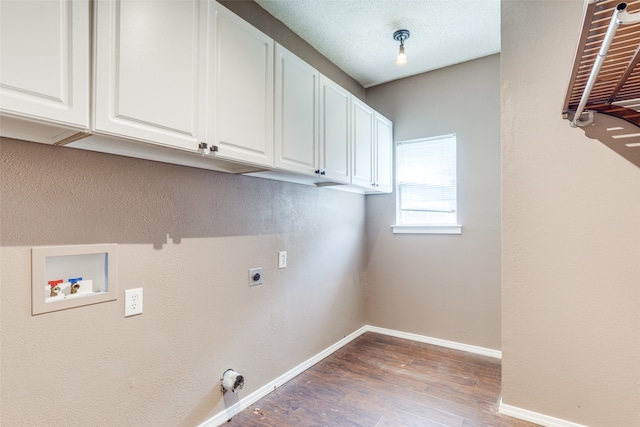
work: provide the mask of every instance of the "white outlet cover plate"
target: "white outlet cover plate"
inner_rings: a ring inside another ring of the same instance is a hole
[[[125,290],[125,317],[142,314],[143,310],[143,292],[142,288],[137,288],[133,289],[129,289]]]
[[[280,250],[278,260],[279,258],[279,264],[278,268],[282,269],[287,267],[287,252],[285,251],[281,251]]]

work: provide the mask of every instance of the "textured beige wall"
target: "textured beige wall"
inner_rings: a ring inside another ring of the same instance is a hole
[[[192,426],[205,420],[362,326],[365,321],[360,277],[364,267],[365,196],[360,195],[39,144],[3,139],[0,143],[0,329],[1,335],[0,358],[1,426],[27,425]],[[119,300],[36,316],[31,316],[31,250],[32,246],[107,243],[119,244]],[[218,377],[230,366],[246,376],[246,385],[239,395],[221,396]],[[123,290],[137,287],[144,288],[144,314],[124,319]],[[248,268],[263,266],[265,285],[248,288]],[[277,270],[277,251],[288,250],[288,269]]]
[[[583,1],[502,1],[502,103],[503,183],[502,299],[503,403],[593,427],[630,427],[640,425],[640,169],[596,140],[588,138],[582,129],[574,129],[560,116],[583,14]],[[600,115],[597,119],[598,126],[609,127],[615,123]]]
[[[405,79],[366,90],[366,98],[368,103],[394,121],[394,141],[457,133],[458,157],[458,198],[459,220],[463,227],[463,235],[393,235],[390,226],[395,220],[395,194],[367,196],[368,281],[367,288],[367,322],[373,325],[499,350],[500,346],[500,143],[499,54]]]

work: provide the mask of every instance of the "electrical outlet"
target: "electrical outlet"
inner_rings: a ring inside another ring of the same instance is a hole
[[[125,290],[125,317],[134,316],[132,315],[142,314],[143,310],[143,288],[137,288],[135,289],[129,289]]]
[[[262,268],[253,268],[249,270],[249,286],[261,285],[262,283]]]
[[[280,251],[279,254],[279,263],[278,268],[281,269],[286,268],[287,266],[287,252],[285,251]]]

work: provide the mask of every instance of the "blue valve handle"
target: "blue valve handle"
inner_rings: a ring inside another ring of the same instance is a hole
[[[69,281],[72,285],[77,283],[79,281],[83,280],[82,277],[77,277],[79,278],[70,278]]]

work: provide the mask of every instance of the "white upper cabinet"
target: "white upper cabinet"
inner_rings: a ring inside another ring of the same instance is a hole
[[[351,183],[367,190],[373,190],[375,185],[374,152],[374,120],[375,114],[374,110],[358,99],[354,97],[351,104],[352,108],[352,176]]]
[[[272,39],[214,0],[32,0],[16,1],[0,0],[0,136],[235,173],[244,173],[282,180],[368,193],[392,191],[392,123]]]
[[[94,3],[96,19],[95,23],[94,132],[131,138],[177,148],[196,150],[205,136],[206,67],[206,3],[196,0],[137,1],[99,0]]]
[[[273,92],[274,44],[273,40],[216,2],[212,0],[209,28],[210,60],[207,73],[210,79],[209,87],[213,90],[209,94],[209,119],[208,142],[218,150],[214,153],[216,157],[266,166],[273,166]]]
[[[350,112],[351,94],[343,88],[321,74],[320,81],[320,140],[319,149],[320,171],[329,181],[346,184],[350,183],[351,160],[350,155],[351,129]]]
[[[0,1],[0,110],[5,118],[10,117],[38,121],[42,124],[36,134],[43,130],[41,142],[52,142],[64,137],[64,132],[58,131],[47,137],[44,123],[59,125],[79,130],[89,128],[90,28],[89,0],[51,0],[47,1]]]
[[[377,112],[375,118],[376,129],[375,136],[376,143],[375,160],[375,178],[374,183],[375,191],[385,193],[391,193],[393,189],[393,133],[392,122]]]
[[[275,84],[275,164],[277,168],[309,175],[320,173],[319,168],[318,153],[319,129],[318,125],[319,117],[319,72],[308,64],[280,45],[276,43]]]
[[[392,161],[392,122],[378,113],[358,99],[352,97],[352,125],[353,129],[352,154],[352,184],[363,189],[368,193],[387,193],[392,191],[393,174]]]

